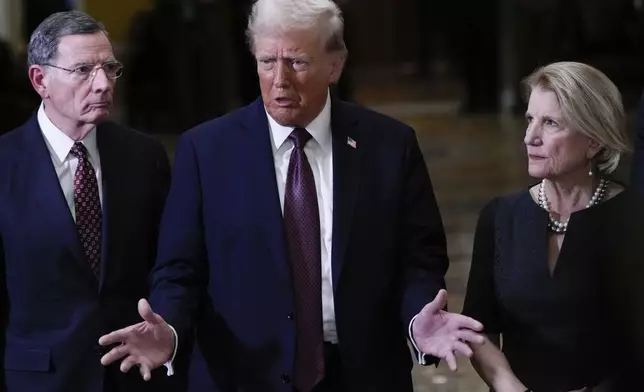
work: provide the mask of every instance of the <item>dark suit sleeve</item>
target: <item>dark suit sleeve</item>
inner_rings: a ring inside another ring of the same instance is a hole
[[[479,321],[484,325],[486,334],[501,334],[501,328],[494,281],[495,239],[494,232],[497,200],[495,199],[483,208],[479,216],[475,234],[472,259],[463,311],[462,313]]]
[[[6,276],[5,257],[2,237],[2,233],[0,233],[0,352],[3,355],[0,355],[0,392],[6,391],[6,388],[4,374],[4,354],[6,345],[5,338],[5,331],[8,321],[8,308],[9,304],[8,293],[6,285]]]
[[[189,334],[192,324],[192,317],[205,283],[203,278],[207,276],[203,234],[201,190],[199,169],[194,145],[188,134],[180,138],[177,149],[171,183],[161,222],[157,260],[151,274],[151,294],[150,301],[153,309],[177,330],[180,338]]]
[[[635,134],[634,143],[634,152],[631,170],[631,187],[641,192],[644,192],[644,95],[643,93],[637,113]]]
[[[163,145],[159,145],[159,150],[157,154],[156,167],[156,186],[157,190],[156,195],[156,204],[157,216],[161,217],[165,206],[165,204],[169,190],[171,178],[171,170],[168,156]]]
[[[449,265],[446,248],[446,240],[442,220],[435,197],[428,171],[426,166],[415,135],[412,131],[406,155],[401,214],[399,260],[402,264],[402,317],[405,327],[409,326],[410,321],[427,303],[431,302],[440,289],[445,287],[444,276]]]

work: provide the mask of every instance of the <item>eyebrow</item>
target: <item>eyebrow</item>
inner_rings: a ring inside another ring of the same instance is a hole
[[[314,58],[313,57],[303,54],[288,54],[279,56],[274,54],[258,54],[256,59],[276,59],[293,60],[310,61]]]
[[[563,120],[563,118],[549,115],[543,115],[542,118],[555,121],[558,122],[562,122]],[[524,115],[525,118],[532,117],[536,117],[527,111]]]
[[[74,68],[85,65],[94,66],[100,63],[95,63],[87,61],[76,61],[78,62],[72,64],[71,67],[75,67]],[[101,65],[110,63],[117,62],[117,60],[113,58],[111,58],[104,61],[100,62]]]
[[[78,61],[72,64],[69,66],[73,68],[85,65],[91,65],[91,63],[90,62]]]
[[[548,115],[542,117],[545,119],[547,119],[552,120],[556,122],[562,122],[563,120],[562,118]]]

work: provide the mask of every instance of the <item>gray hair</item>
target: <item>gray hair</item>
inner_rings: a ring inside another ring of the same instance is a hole
[[[559,62],[547,65],[538,69],[526,78],[523,83],[526,90],[526,99],[530,94],[532,90],[538,88],[553,92],[557,98],[564,120],[568,126],[595,141],[602,147],[599,153],[592,159],[601,173],[611,174],[618,166],[622,154],[631,150],[629,139],[625,127],[625,113],[620,92],[613,82],[603,73],[597,69],[586,64],[575,62]]]
[[[28,65],[44,65],[52,61],[56,56],[61,38],[70,35],[103,33],[107,35],[105,28],[102,24],[83,12],[75,11],[70,11],[54,13],[45,19],[32,33],[28,47]]]
[[[254,4],[249,19],[246,35],[251,51],[254,51],[255,38],[262,35],[280,33],[291,30],[301,29],[306,30],[314,28],[320,29],[326,50],[330,52],[340,52],[345,56],[347,51],[343,36],[344,30],[344,22],[341,11],[333,0],[257,0]]]

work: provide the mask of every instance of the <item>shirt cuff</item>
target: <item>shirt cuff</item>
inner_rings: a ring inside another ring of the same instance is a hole
[[[174,338],[174,347],[171,359],[163,365],[167,368],[167,376],[171,376],[174,375],[173,361],[174,361],[177,352],[178,346],[178,336],[176,331],[175,328],[168,324],[168,325],[172,331]]]
[[[415,341],[412,333],[412,329],[413,323],[418,315],[415,315],[411,320],[409,324],[409,337],[412,344],[417,354],[417,360],[419,365],[427,365],[426,360],[426,354],[420,351]]]

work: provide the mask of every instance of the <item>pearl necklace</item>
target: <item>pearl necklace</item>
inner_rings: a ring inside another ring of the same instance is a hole
[[[549,218],[548,229],[552,232],[559,234],[562,234],[566,232],[569,220],[561,221],[557,221],[553,216],[550,209],[550,205],[545,192],[545,179],[539,184],[538,201],[539,206],[548,212]],[[599,203],[603,198],[605,194],[609,181],[602,178],[599,183],[591,199],[585,207],[589,208]]]

